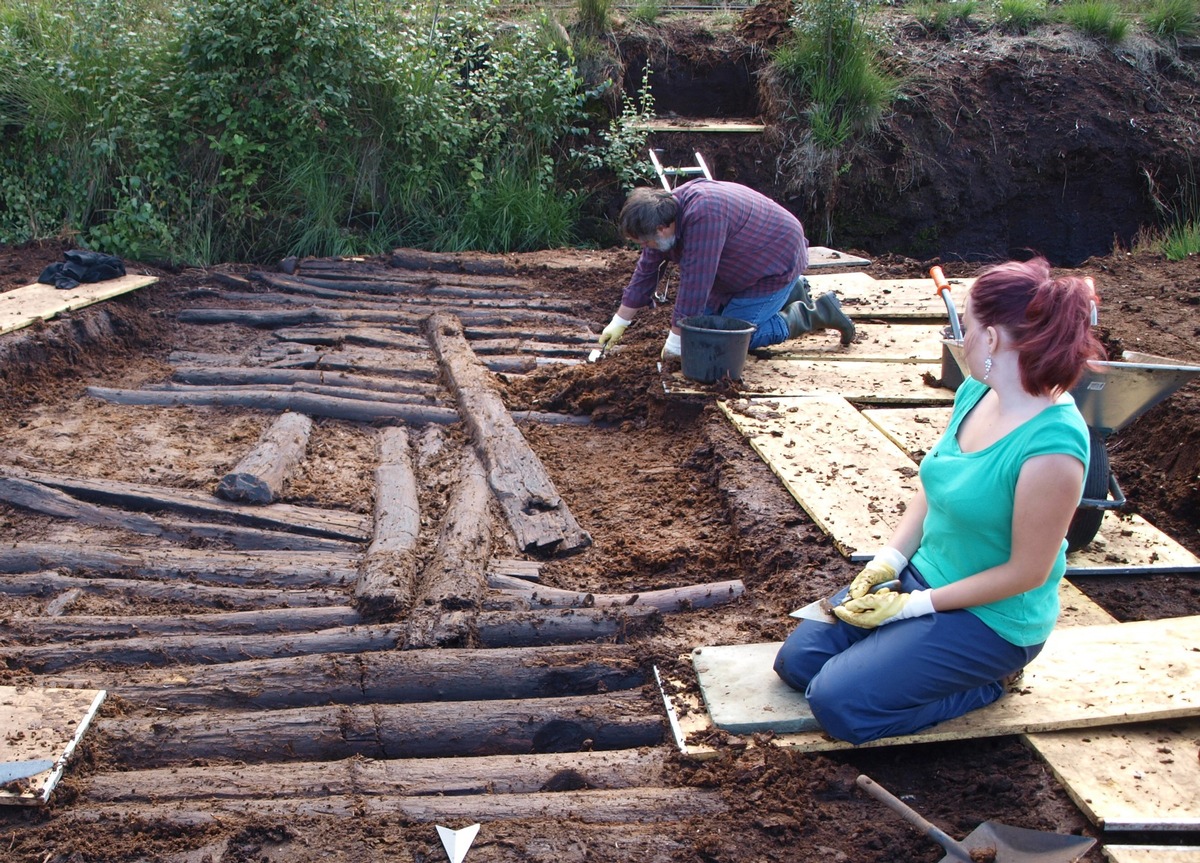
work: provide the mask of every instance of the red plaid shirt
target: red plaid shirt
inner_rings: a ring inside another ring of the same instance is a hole
[[[673,193],[680,207],[675,226],[675,245],[667,252],[644,248],[621,302],[631,308],[647,307],[657,284],[659,265],[667,259],[679,266],[679,282],[672,318],[673,325],[685,317],[704,313],[706,307],[715,310],[736,296],[756,297],[778,292],[807,270],[808,245],[801,222],[783,207],[763,195],[737,183],[696,179],[679,186]]]

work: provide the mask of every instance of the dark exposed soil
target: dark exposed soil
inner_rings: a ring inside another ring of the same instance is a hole
[[[957,262],[1031,246],[1094,277],[1101,297],[1101,335],[1114,356],[1125,348],[1200,364],[1200,259],[1171,263],[1154,254],[1112,251],[1113,237],[1127,238],[1152,215],[1134,177],[1146,166],[1175,164],[1197,136],[1195,96],[1178,96],[1189,75],[1172,68],[1152,79],[1131,62],[1103,62],[1061,34],[1036,46],[1016,43],[1003,50],[962,33],[950,44],[919,38],[906,62],[930,78],[922,98],[889,119],[883,135],[891,155],[855,158],[837,207],[837,246],[875,259],[868,271],[878,278],[923,277],[934,262],[953,275],[971,275],[977,265]],[[844,584],[855,572],[708,400],[666,399],[655,366],[669,311],[662,307],[640,317],[617,350],[598,363],[497,377],[510,408],[590,414],[596,426],[526,426],[523,430],[594,544],[583,553],[544,562],[543,582],[572,590],[617,593],[740,578],[747,592],[735,605],[664,616],[658,628],[632,637],[640,661],[687,685],[693,646],[780,640],[790,628],[787,612]],[[665,784],[719,792],[724,814],[604,824],[580,816],[498,819],[484,825],[467,861],[864,861],[935,861],[943,852],[854,788],[855,775],[865,771],[953,835],[964,836],[985,820],[1129,842],[1146,837],[1107,837],[1083,816],[1038,757],[1016,737],[811,756],[771,748],[724,746],[719,758],[702,763],[670,758]],[[187,291],[212,284],[212,271],[161,272],[153,288],[0,339],[0,463],[72,474],[209,490],[265,424],[249,411],[180,408],[117,408],[83,397],[87,385],[134,386],[167,378],[170,350],[215,350],[247,338],[235,328],[188,329],[173,319]],[[47,810],[0,812],[0,857],[22,863],[173,861],[441,860],[443,852],[431,824],[399,814],[342,817],[226,815],[212,822],[167,817],[176,804],[80,825],[69,816],[89,777],[112,768],[102,735],[90,735]],[[1200,392],[1194,382],[1109,439],[1109,452],[1133,513],[1138,513],[1192,552],[1200,555]],[[373,458],[369,430],[344,421],[318,420],[305,465],[286,491],[288,501],[370,512]],[[580,253],[552,252],[515,258],[522,275],[566,299],[598,329],[611,314],[636,257],[629,250],[585,253],[603,267],[560,266]],[[1078,586],[1120,621],[1200,613],[1200,587],[1192,575],[1081,578]],[[673,149],[703,149],[719,178],[744,181],[804,211],[811,202],[789,188],[772,157],[720,135],[671,137]],[[0,248],[0,291],[28,283],[65,247]],[[0,539],[61,538],[54,519],[0,505]],[[84,596],[71,614],[188,613],[196,608],[116,606]],[[42,601],[0,597],[3,620],[37,612]],[[101,720],[143,711],[110,696]],[[765,14],[746,35],[768,43],[777,29]],[[1174,834],[1145,841],[1195,845],[1194,837]],[[1114,178],[1102,191],[1082,178],[1090,173]],[[891,159],[893,180],[880,180],[879,159]],[[25,671],[9,670],[0,683],[30,680]],[[912,182],[892,188],[899,163]],[[1084,860],[1104,859],[1098,845]]]

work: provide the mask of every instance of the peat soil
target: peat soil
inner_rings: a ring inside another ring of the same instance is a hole
[[[595,420],[591,426],[535,425],[522,428],[593,544],[581,553],[544,563],[542,581],[573,590],[618,593],[742,578],[746,592],[736,604],[664,617],[660,628],[631,638],[642,661],[687,686],[691,672],[685,657],[695,646],[780,640],[790,631],[788,612],[843,585],[855,572],[708,399],[666,398],[655,366],[670,312],[663,306],[640,316],[617,349],[596,363],[496,376],[509,408],[582,414]],[[669,756],[667,784],[719,792],[725,812],[670,820],[633,818],[620,831],[572,818],[518,818],[486,824],[467,857],[468,861],[865,861],[936,861],[943,852],[854,788],[855,775],[864,771],[954,836],[964,836],[986,819],[1037,829],[1082,833],[1108,841],[1196,844],[1195,835],[1106,836],[1089,823],[1037,756],[1014,737],[812,755],[725,742],[718,758],[700,763]],[[116,408],[85,396],[89,385],[132,387],[167,378],[171,350],[203,351],[235,336],[222,327],[202,332],[174,320],[187,292],[212,285],[213,273],[245,271],[232,267],[164,272],[151,288],[0,339],[0,462],[18,467],[211,491],[264,426],[254,412],[206,408]],[[440,860],[443,852],[430,824],[376,814],[335,818],[248,815],[183,826],[146,806],[139,819],[72,821],[72,797],[105,762],[104,749],[87,741],[47,809],[0,812],[0,857],[19,863],[90,863],[100,861]],[[1128,497],[1127,513],[1138,513],[1194,553],[1200,554],[1200,387],[1193,382],[1110,438],[1111,463]],[[1076,271],[1094,277],[1101,297],[1100,331],[1113,356],[1130,349],[1200,364],[1200,259],[1171,263],[1158,255],[1119,253],[1087,260]],[[306,461],[285,491],[286,501],[371,512],[373,458],[368,429],[345,421],[317,420]],[[629,250],[546,252],[510,258],[522,276],[565,299],[599,331],[615,307],[636,256]],[[1081,578],[1079,586],[1121,622],[1200,614],[1200,584],[1193,575]],[[62,245],[0,248],[0,291],[32,282],[45,265],[61,259]],[[919,277],[941,262],[951,276],[973,274],[973,264],[877,256],[867,271],[878,278]],[[0,504],[0,540],[58,537],[54,520]],[[190,608],[115,606],[84,596],[72,614],[186,613]],[[25,600],[4,597],[0,622],[39,612]],[[26,679],[11,670],[0,674],[0,683]],[[1103,860],[1099,844],[1084,859]]]

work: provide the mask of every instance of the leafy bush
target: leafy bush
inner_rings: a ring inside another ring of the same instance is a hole
[[[1112,44],[1117,44],[1124,39],[1129,27],[1129,21],[1123,15],[1119,4],[1110,0],[1072,0],[1060,7],[1058,15],[1061,19],[1085,34]]]

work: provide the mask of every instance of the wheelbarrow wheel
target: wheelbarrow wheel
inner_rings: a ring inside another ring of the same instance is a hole
[[[1109,488],[1110,464],[1104,438],[1094,430],[1089,430],[1091,438],[1090,447],[1090,460],[1084,484],[1083,498],[1093,500],[1107,500]],[[1093,540],[1100,527],[1105,513],[1104,509],[1086,506],[1080,506],[1073,517],[1066,534],[1068,554],[1080,550]]]

